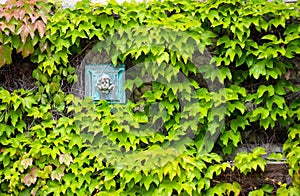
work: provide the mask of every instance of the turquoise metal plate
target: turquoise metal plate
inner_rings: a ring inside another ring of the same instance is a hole
[[[94,101],[105,100],[109,101],[111,103],[126,103],[126,95],[124,90],[125,76],[125,65],[120,65],[114,66],[111,64],[94,64],[92,65],[85,65],[85,97],[91,96]]]

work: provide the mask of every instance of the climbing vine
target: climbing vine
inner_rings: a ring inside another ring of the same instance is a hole
[[[31,76],[35,79],[35,88],[10,91],[4,86],[0,86],[0,195],[138,195],[216,195],[244,194],[261,195],[274,193],[287,195],[299,192],[299,119],[300,115],[299,88],[297,81],[300,38],[298,4],[288,4],[279,1],[269,2],[260,0],[250,1],[229,0],[225,1],[212,0],[207,2],[191,1],[172,1],[118,4],[112,1],[106,5],[93,4],[85,0],[77,3],[74,8],[62,8],[49,2],[30,0],[10,0],[0,6],[0,67],[15,66],[14,57],[20,55],[35,66]],[[81,99],[68,92],[68,87],[79,82],[77,72],[81,65],[76,60],[94,50],[108,55],[112,64],[125,64],[128,74],[124,89],[132,94],[141,89],[138,99],[129,99],[126,104],[112,104],[103,100],[96,103],[89,97]],[[289,174],[293,179],[292,184],[281,182],[276,183],[266,180],[263,186],[250,189],[236,181],[216,181],[224,172],[237,170],[245,176],[257,170],[264,171],[268,160],[283,159],[284,155],[289,166]],[[270,133],[274,135],[284,135],[283,153],[269,155],[263,147],[254,148],[251,152],[242,152],[235,155],[236,149],[246,141],[249,130],[251,135]],[[225,159],[233,154],[232,162]]]

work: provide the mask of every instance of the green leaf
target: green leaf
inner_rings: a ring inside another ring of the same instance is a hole
[[[221,67],[220,69],[221,75],[222,73],[221,81],[224,81],[225,78],[228,78],[230,81],[232,79],[232,75],[230,69],[227,67]]]
[[[159,67],[164,60],[166,64],[167,63],[169,62],[169,54],[167,52],[163,52],[163,53],[159,55],[156,59]]]
[[[70,40],[68,39],[58,38],[55,43],[56,50],[54,51],[58,52],[61,51],[65,48],[69,48],[71,45]]]
[[[258,61],[258,62],[250,67],[249,72],[251,76],[252,74],[255,79],[258,79],[261,74],[262,76],[266,75],[266,70],[265,66],[264,61]]]
[[[275,104],[279,107],[277,108],[283,109],[284,107],[285,104],[286,106],[285,101],[284,97],[283,97],[276,95],[274,97],[274,103],[277,103]]]
[[[104,180],[104,185],[107,190],[111,190],[112,187],[116,187],[116,183],[115,180],[111,179],[113,180],[105,181]]]
[[[101,28],[105,30],[107,27],[110,28],[114,26],[114,18],[112,16],[108,16],[105,14],[101,14],[101,15],[97,17],[97,23],[101,25]]]
[[[24,101],[24,105],[27,109],[31,109],[32,105],[32,104],[36,104],[37,103],[35,98],[32,96],[28,96],[23,99]]]
[[[267,159],[274,160],[280,161],[284,159],[284,155],[281,153],[273,153],[275,152],[271,153],[268,157],[269,158]]]
[[[22,51],[22,55],[23,57],[27,57],[34,52],[34,46],[32,42],[34,41],[30,40],[27,40],[22,46],[20,49]]]
[[[2,89],[0,91],[0,98],[2,102],[9,104],[11,100],[11,93],[10,95],[9,91]]]
[[[71,136],[71,139],[69,143],[69,147],[71,148],[75,145],[76,145],[80,148],[82,147],[82,143],[83,143],[81,135],[73,134],[69,135]],[[91,141],[93,141],[92,139]]]
[[[12,52],[12,48],[8,45],[0,45],[0,67],[1,67],[6,64],[11,64],[12,62],[12,58],[11,56]]]
[[[76,29],[72,30],[74,31],[68,31],[67,36],[66,34],[66,38],[71,37],[71,43],[74,44],[75,44],[76,40],[79,38],[87,38],[87,37],[84,31],[80,31]]]
[[[12,110],[11,109],[8,113],[10,116],[12,125],[15,127],[17,122],[19,118],[19,112],[15,112]]]
[[[15,127],[16,127],[19,132],[23,133],[24,129],[26,128],[26,124],[23,120],[19,120],[16,125]]]
[[[225,146],[227,146],[229,142],[229,140],[232,140],[233,145],[236,147],[237,147],[239,142],[241,141],[241,137],[240,132],[234,132],[231,130],[224,132],[220,137],[220,139]]]
[[[55,94],[53,99],[55,104],[58,105],[60,105],[62,102],[63,104],[64,96],[61,94]]]
[[[262,120],[263,119],[266,119],[269,115],[269,110],[266,109],[261,107],[259,107],[255,109],[252,114],[251,117],[254,118],[258,116],[260,116]]]
[[[42,117],[40,115],[40,110],[39,112],[38,107],[31,107],[29,111],[28,112],[27,116],[34,116],[32,117],[37,118]]]
[[[260,39],[262,39],[269,40],[274,42],[278,40],[278,39],[275,35],[271,34],[268,34],[264,36]]]
[[[140,183],[144,185],[147,191],[149,190],[150,186],[150,185],[153,181],[152,177],[149,175],[148,176],[144,176],[140,182]]]
[[[230,121],[230,126],[231,128],[234,132],[235,134],[239,126],[240,128],[241,126],[242,130],[245,130],[245,126],[248,125],[250,125],[247,119],[241,116],[238,116],[237,118]]]
[[[252,150],[252,154],[257,157],[261,155],[265,155],[266,153],[266,149],[261,147],[257,147]]]
[[[65,116],[64,116],[60,118],[59,119],[57,125],[58,127],[63,126],[66,128],[70,125],[72,125],[74,123],[74,119],[71,119]]]
[[[257,190],[251,191],[249,192],[249,196],[264,196],[265,195],[263,190],[259,189]]]
[[[270,97],[274,95],[274,87],[271,85],[268,86],[263,85],[259,86],[259,87],[257,91],[257,98],[260,98],[265,94],[263,93],[268,92],[268,97]]]

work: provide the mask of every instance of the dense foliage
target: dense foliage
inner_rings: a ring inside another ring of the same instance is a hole
[[[256,133],[283,131],[287,138],[284,144],[284,151],[293,183],[289,185],[279,182],[269,189],[264,188],[252,191],[252,195],[269,194],[275,187],[278,195],[294,195],[300,192],[299,162],[300,158],[300,100],[298,94],[299,88],[291,79],[290,70],[297,66],[294,61],[300,54],[299,5],[279,2],[229,0],[225,1],[170,1],[142,3],[127,3],[120,5],[112,2],[107,5],[91,4],[87,1],[79,2],[75,8],[61,9],[50,3],[33,0],[12,0],[0,6],[0,66],[10,66],[14,55],[21,55],[37,65],[32,74],[36,81],[34,90],[15,89],[12,93],[0,86],[0,195],[93,195],[219,195],[240,194],[243,190],[237,182],[219,182],[214,186],[214,178],[227,169],[237,169],[245,175],[259,168],[263,171],[267,163],[265,148],[256,148],[250,153],[243,152],[236,155],[233,164],[223,161],[223,155],[232,154],[241,142],[247,130],[255,126]],[[70,60],[77,55],[84,55],[90,43],[94,43],[98,51],[107,51],[113,64],[124,63],[128,70],[141,65],[141,72],[126,81],[125,89],[143,88],[146,75],[153,76],[151,87],[143,95],[141,100],[112,105],[105,101],[93,102],[89,97],[83,100],[63,91],[63,86],[77,81],[76,67]],[[197,54],[211,54],[212,60],[197,67]],[[162,121],[162,131],[147,125]],[[159,113],[151,113],[151,107],[157,106]],[[196,79],[199,74],[203,76],[204,83]],[[211,152],[216,145],[222,152]],[[180,80],[173,79],[182,73]],[[142,105],[144,110],[135,110]],[[134,63],[126,64],[129,59]],[[274,127],[283,127],[280,131]]]

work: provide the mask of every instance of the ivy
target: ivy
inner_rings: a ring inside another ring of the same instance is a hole
[[[78,2],[75,8],[60,9],[59,4],[33,0],[19,1],[11,0],[0,6],[0,67],[14,66],[15,56],[19,54],[37,65],[31,74],[36,81],[35,88],[31,90],[18,89],[11,92],[0,86],[0,193],[4,195],[146,195],[240,195],[244,188],[236,182],[220,182],[213,184],[215,178],[228,170],[236,169],[246,175],[257,169],[264,170],[267,164],[265,148],[254,148],[251,153],[241,152],[235,156],[233,165],[223,160],[222,154],[232,154],[242,142],[244,132],[256,125],[263,131],[273,130],[277,125],[288,127],[288,135],[283,147],[294,183],[290,186],[283,184],[276,190],[279,195],[293,195],[299,192],[299,98],[287,99],[291,95],[297,95],[299,88],[290,79],[290,70],[297,66],[292,63],[299,54],[298,5],[279,2],[253,1],[173,1],[118,4],[112,1],[106,5],[92,4],[88,1]],[[132,93],[135,88],[146,89],[137,101],[111,105],[104,99],[95,104],[89,96],[83,100],[65,92],[65,86],[77,82],[75,59],[94,46],[98,52],[106,52],[114,65],[125,63],[132,78],[126,78],[125,89]],[[273,194],[273,187],[263,186],[248,195]],[[222,153],[210,152],[217,146],[222,147]],[[147,76],[152,76],[149,88],[144,82]],[[268,158],[273,159],[282,158],[281,153]],[[259,84],[252,89],[250,83]],[[128,60],[133,61],[132,65],[127,65]],[[159,122],[162,127],[154,127]]]
[[[7,2],[0,7],[1,12],[0,17],[0,30],[1,28],[0,37],[0,52],[1,56],[0,63],[0,67],[6,64],[12,64],[12,54],[14,48],[17,53],[21,53],[24,58],[27,57],[34,52],[34,48],[39,44],[39,40],[45,36],[46,30],[47,19],[49,14],[51,10],[51,6],[45,2],[41,1],[20,1],[12,0]]]
[[[258,148],[253,149],[253,152],[248,154],[245,152],[239,153],[235,158],[235,166],[244,174],[248,174],[246,173],[251,172],[252,169],[257,170],[257,167],[259,167],[263,172],[267,161],[260,156],[266,154],[266,153],[264,148],[256,147]]]

